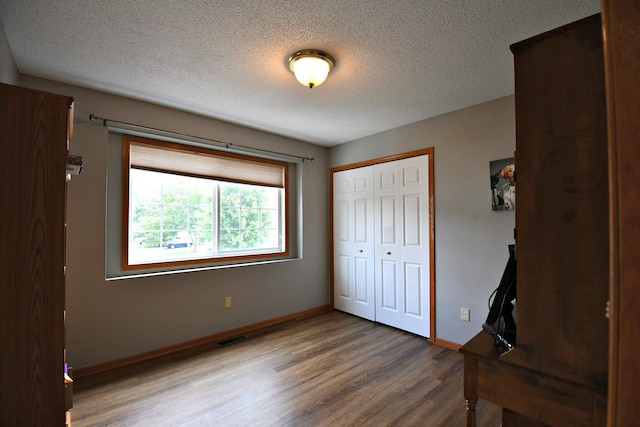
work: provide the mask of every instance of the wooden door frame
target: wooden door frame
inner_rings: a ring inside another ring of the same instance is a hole
[[[333,214],[334,208],[333,191],[334,193],[333,178],[334,173],[347,170],[400,160],[424,155],[428,155],[428,171],[429,181],[428,190],[429,198],[428,202],[429,218],[429,240],[430,296],[429,307],[430,324],[429,341],[437,343],[436,333],[435,274],[435,238],[434,179],[434,147],[421,149],[412,151],[358,162],[331,168],[329,177],[330,193],[329,215],[330,221],[329,225],[330,233],[329,245],[330,283],[330,305],[334,308],[334,239],[333,235],[334,227],[334,218]]]

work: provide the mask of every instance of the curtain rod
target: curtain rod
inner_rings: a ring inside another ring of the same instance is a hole
[[[220,148],[238,151],[247,151],[257,153],[262,153],[273,156],[282,156],[290,158],[299,159],[302,163],[307,162],[314,162],[315,158],[311,157],[307,157],[252,147],[222,141],[213,139],[178,133],[161,129],[105,118],[99,117],[90,113],[89,118],[90,122],[100,121],[103,126],[108,127],[108,123],[113,123],[118,125],[141,130],[157,135],[161,134],[183,140],[195,142],[202,141],[218,144]],[[120,127],[121,130],[126,130],[128,129]]]

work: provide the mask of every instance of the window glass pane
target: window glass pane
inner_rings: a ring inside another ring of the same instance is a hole
[[[135,203],[133,207],[133,212],[132,231],[137,232],[141,232],[153,230],[154,231],[158,231],[162,228],[160,227],[161,217],[161,205],[155,204],[149,204]]]
[[[240,248],[245,249],[249,249],[259,247],[260,243],[260,231],[257,229],[252,230],[250,229],[244,229],[241,234]]]
[[[241,217],[240,221],[241,225],[241,228],[246,229],[260,229],[260,209],[241,209],[240,212]]]
[[[135,232],[133,234],[134,250],[142,250],[152,248],[157,248],[161,247],[160,233],[156,232]]]
[[[236,207],[230,206],[221,206],[220,211],[220,231],[229,230],[236,229],[236,230],[240,228],[240,209]]]
[[[142,188],[146,191],[139,194],[136,201],[141,204],[160,204],[162,196],[161,189],[161,176],[162,174],[154,172],[149,172],[136,169],[130,169],[130,180],[131,186]]]
[[[175,237],[178,231],[188,229],[188,219],[189,211],[188,206],[178,205],[163,205],[162,218],[163,229],[172,233],[171,237]]]
[[[220,231],[220,238],[219,247],[220,251],[227,251],[236,250],[240,248],[241,237],[239,230],[228,229],[224,229]]]
[[[279,193],[276,191],[261,191],[261,207],[264,209],[278,209],[280,204],[279,201]]]
[[[279,233],[278,229],[267,229],[263,231],[262,240],[261,242],[264,248],[271,248],[279,246]]]
[[[279,215],[277,210],[263,210],[261,213],[261,223],[263,228],[268,229],[277,229],[278,225],[278,219]]]
[[[131,169],[130,202],[131,208],[129,229],[131,237],[129,247],[129,264],[135,264],[185,259],[197,257],[211,257],[213,253],[213,222],[215,182],[209,180],[141,170]]]
[[[146,233],[134,233],[134,236],[131,240],[128,248],[129,264],[138,264],[161,259],[160,255],[160,251],[162,251],[160,233],[155,233],[150,232]]]
[[[226,184],[221,186],[220,197],[220,204],[222,208],[236,208],[240,206],[240,199],[241,185],[234,185]]]
[[[172,204],[177,205],[186,205],[188,201],[188,194],[192,179],[183,176],[167,174],[160,174],[162,183],[162,200],[163,204],[168,205]]]
[[[241,207],[245,209],[254,208],[260,208],[260,189],[256,188],[245,188],[240,192],[240,197]]]
[[[198,230],[193,233],[194,240],[194,244],[197,245],[196,252],[211,253],[214,251],[213,232],[210,230]]]
[[[209,180],[203,180],[195,180],[190,183],[191,189],[189,196],[189,204],[193,206],[202,205],[211,205],[213,195],[209,188],[211,188]]]
[[[274,201],[278,201],[280,189],[275,188],[263,187],[240,184],[222,183],[220,187],[220,240],[219,247],[220,251],[247,250],[254,250],[280,247],[279,240],[279,233],[272,233],[273,227],[277,230],[280,223],[278,216],[280,212],[276,209],[270,209],[271,206],[279,206]]]
[[[210,198],[209,205],[190,205],[190,229],[195,230],[212,230],[213,211],[213,207]]]

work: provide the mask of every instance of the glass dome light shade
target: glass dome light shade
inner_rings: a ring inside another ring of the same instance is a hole
[[[303,85],[312,88],[321,84],[325,81],[334,64],[333,58],[324,52],[311,50],[297,52],[290,57],[289,62],[289,66],[298,81]]]

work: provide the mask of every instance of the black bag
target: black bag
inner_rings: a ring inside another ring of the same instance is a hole
[[[516,342],[516,324],[513,315],[514,306],[512,302],[516,297],[517,281],[517,266],[515,250],[515,245],[508,245],[509,253],[509,258],[505,269],[498,287],[492,294],[489,299],[490,308],[489,313],[485,322],[482,326],[485,331],[491,334],[495,337],[494,344],[497,346],[501,344],[510,349],[514,347]]]

